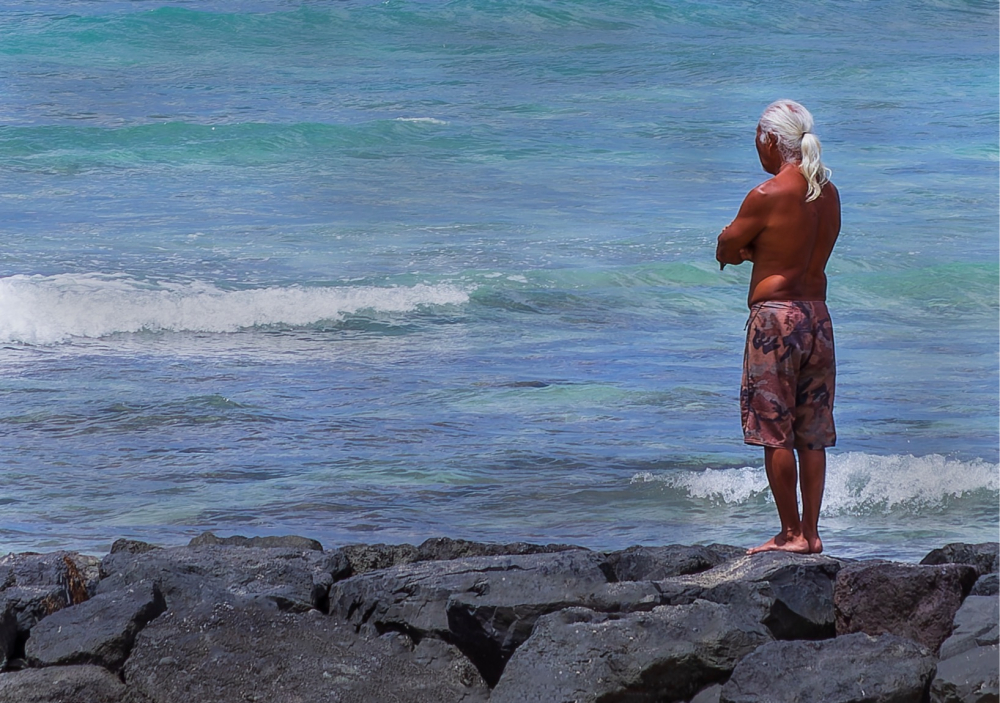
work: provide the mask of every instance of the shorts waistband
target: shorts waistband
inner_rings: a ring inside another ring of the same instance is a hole
[[[819,309],[824,312],[827,312],[826,302],[815,300],[766,300],[752,304],[749,309],[749,315],[744,330],[748,330],[754,319],[762,310],[769,309],[785,310],[792,308],[797,308],[801,309],[801,306],[807,306],[813,310]]]

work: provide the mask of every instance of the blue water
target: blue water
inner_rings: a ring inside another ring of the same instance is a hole
[[[738,396],[748,266],[717,268],[713,242],[748,190],[763,179],[753,146],[755,121],[769,101],[788,96],[809,106],[843,200],[844,229],[828,270],[838,347],[837,446],[831,453],[821,534],[833,555],[915,559],[946,542],[998,539],[1000,286],[998,233],[998,8],[994,2],[840,1],[788,4],[558,0],[141,2],[20,0],[6,4],[0,20],[0,550],[72,548],[103,554],[117,536],[175,545],[208,528],[220,534],[304,534],[331,546],[356,542],[418,542],[430,536],[574,543],[600,549],[679,542],[759,543],[777,528],[759,452],[740,441]]]

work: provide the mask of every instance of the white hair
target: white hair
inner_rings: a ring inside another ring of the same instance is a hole
[[[820,142],[812,131],[814,124],[813,117],[805,107],[795,101],[787,100],[779,100],[769,105],[764,111],[758,123],[761,131],[760,140],[764,141],[766,135],[772,135],[777,141],[778,149],[784,161],[797,163],[808,184],[806,201],[810,202],[819,197],[823,187],[830,179],[831,171],[822,164],[821,157],[822,150]]]

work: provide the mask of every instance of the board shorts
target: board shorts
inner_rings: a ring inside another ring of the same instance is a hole
[[[836,442],[833,408],[835,388],[835,358],[832,322],[825,303],[820,301],[766,301],[752,305],[748,322],[740,399],[745,444],[800,449],[819,449],[834,446]]]

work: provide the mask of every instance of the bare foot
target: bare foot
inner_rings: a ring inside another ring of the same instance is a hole
[[[822,553],[823,549],[823,545],[821,540],[818,535],[814,535],[807,538],[807,542],[809,546],[809,553],[814,554],[818,554]]]
[[[770,551],[783,551],[803,554],[807,554],[811,552],[811,548],[809,543],[801,534],[797,535],[788,535],[780,533],[760,546],[748,549],[747,554],[753,554]]]

